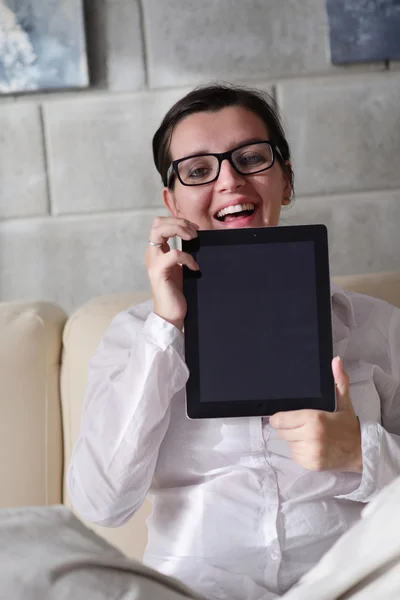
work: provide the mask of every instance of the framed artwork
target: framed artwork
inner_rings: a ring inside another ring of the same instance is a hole
[[[327,0],[327,7],[330,35],[331,59],[333,64],[340,64],[367,61],[384,61],[400,59],[400,0]]]
[[[86,87],[89,83],[82,0],[0,0],[0,93],[3,94],[54,89]]]

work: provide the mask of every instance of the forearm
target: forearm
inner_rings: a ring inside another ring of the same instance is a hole
[[[183,336],[154,316],[149,317],[149,326],[136,333],[131,345],[122,352],[120,343],[118,351],[113,349],[113,365],[110,364],[110,347],[106,342],[92,361],[83,415],[81,433],[73,452],[67,476],[67,485],[74,507],[88,520],[111,526],[119,526],[133,515],[142,503],[151,484],[160,446],[168,427],[170,415],[170,402],[173,395],[185,385],[188,374],[186,366],[182,358]],[[114,357],[119,353],[118,365]]]
[[[99,450],[99,443],[98,438],[90,433],[81,435],[76,444],[67,473],[67,487],[74,507],[80,515],[92,522],[107,526],[119,526],[126,522],[141,506],[150,487],[157,459],[159,446],[165,434],[169,421],[169,414],[166,414],[158,428],[154,430],[153,435],[150,441],[138,432],[136,436],[137,443],[130,444],[128,440],[130,436],[128,431],[126,436],[127,440],[123,439],[119,445],[109,466]]]
[[[373,422],[361,422],[362,444],[362,453],[363,469],[359,486],[348,494],[338,497],[350,500],[362,502],[368,502],[380,491],[400,475],[400,436],[388,432],[381,424]]]

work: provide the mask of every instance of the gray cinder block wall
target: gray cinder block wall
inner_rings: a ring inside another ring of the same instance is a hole
[[[161,201],[161,184],[152,164],[151,138],[165,111],[184,93],[197,84],[217,80],[245,83],[268,90],[277,100],[292,145],[297,193],[296,206],[283,214],[283,223],[325,223],[329,227],[332,274],[348,274],[400,269],[400,65],[378,63],[339,67],[329,64],[328,31],[324,0],[165,0],[104,0],[86,3],[88,50],[93,85],[88,90],[0,97],[0,300],[23,299],[45,299],[57,302],[70,312],[95,295],[148,288],[143,259],[150,226],[155,215],[164,214]]]

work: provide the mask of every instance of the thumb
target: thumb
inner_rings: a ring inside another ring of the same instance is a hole
[[[347,374],[344,370],[342,361],[341,361],[340,357],[335,357],[332,361],[332,370],[336,387],[337,403],[337,411],[350,411],[354,413],[352,403],[350,397],[350,387],[349,378]]]

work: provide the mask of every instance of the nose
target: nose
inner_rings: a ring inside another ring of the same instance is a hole
[[[218,178],[215,183],[216,190],[220,192],[237,190],[238,189],[245,185],[245,181],[244,176],[240,175],[233,167],[227,159],[224,159],[221,164],[220,170]]]

